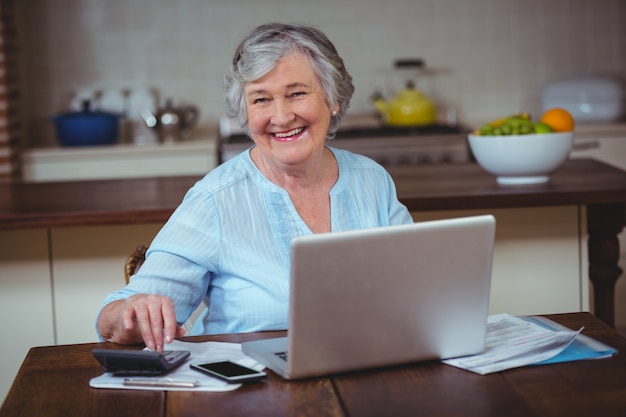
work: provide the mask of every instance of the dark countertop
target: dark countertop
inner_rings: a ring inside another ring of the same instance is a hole
[[[417,167],[395,167],[388,169],[395,181],[399,198],[412,211],[463,209],[502,208],[622,203],[626,202],[626,171],[592,159],[570,159],[550,177],[550,181],[544,184],[532,185],[502,186],[497,183],[495,177],[487,173],[476,164],[442,165],[421,168]]]
[[[399,199],[412,211],[527,207],[619,203],[626,202],[626,172],[591,159],[571,159],[553,175],[549,183],[535,186],[499,186],[493,176],[485,172],[477,164],[459,164],[424,166],[400,166],[387,168],[396,182]],[[0,229],[39,228],[89,225],[164,223],[180,203],[186,192],[200,177],[179,177],[40,183],[0,184]]]

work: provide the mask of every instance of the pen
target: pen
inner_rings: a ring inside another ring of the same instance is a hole
[[[123,384],[125,386],[133,386],[156,387],[168,387],[189,388],[193,388],[197,386],[199,382],[195,381],[175,380],[169,378],[149,379],[137,379],[125,378]]]

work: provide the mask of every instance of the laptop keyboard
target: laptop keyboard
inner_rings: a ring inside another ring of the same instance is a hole
[[[281,359],[283,359],[285,361],[289,360],[288,359],[288,352],[284,351],[285,352],[275,352],[274,354]]]

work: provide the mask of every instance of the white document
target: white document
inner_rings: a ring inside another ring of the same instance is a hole
[[[444,360],[443,363],[483,375],[508,369],[534,364],[551,358],[557,355],[567,348],[574,340],[583,328],[577,331],[569,330],[551,330],[519,318],[507,314],[489,315],[486,342],[486,348],[483,353],[465,357]]]
[[[189,363],[202,363],[225,360],[229,360],[256,370],[261,370],[265,367],[242,352],[240,344],[221,342],[211,342],[195,343],[176,340],[165,346],[165,350],[187,350],[191,353],[186,362],[165,375],[150,377],[130,377],[135,380],[142,379],[157,382],[161,381],[166,382],[195,382],[195,387],[184,387],[162,386],[151,387],[147,386],[132,386],[124,385],[124,380],[129,377],[115,376],[109,373],[105,373],[90,380],[90,386],[96,388],[177,391],[230,391],[239,388],[242,384],[231,384],[193,370],[189,368]]]

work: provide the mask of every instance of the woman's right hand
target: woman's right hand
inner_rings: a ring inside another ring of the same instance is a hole
[[[149,349],[162,352],[165,343],[171,343],[175,337],[184,335],[184,330],[177,324],[176,319],[173,301],[168,297],[159,295],[140,294],[129,297],[126,301],[126,304],[122,312],[122,317],[124,328],[130,331],[134,330],[139,332],[143,341]]]
[[[184,330],[177,324],[173,302],[169,297],[150,294],[139,294],[131,296],[127,299],[113,302],[103,309],[98,325],[101,335],[109,341],[122,344],[138,343],[143,341],[148,348],[162,353],[165,343],[172,342],[174,338],[185,334]]]

